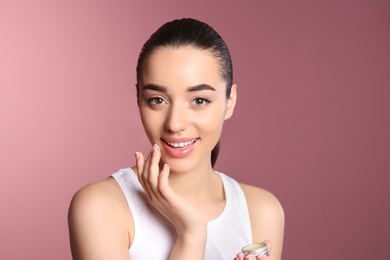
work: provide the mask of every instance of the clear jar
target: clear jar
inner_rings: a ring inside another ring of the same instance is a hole
[[[257,256],[261,256],[265,254],[265,255],[269,256],[269,251],[268,246],[266,243],[262,242],[260,243],[255,243],[244,246],[241,250],[245,255],[251,254],[252,255]]]

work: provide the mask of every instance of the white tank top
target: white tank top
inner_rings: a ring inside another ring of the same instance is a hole
[[[138,180],[136,175],[130,167],[126,169],[122,169],[112,175],[119,185],[125,196],[133,217],[135,231],[132,245],[129,250],[131,260],[142,260],[147,259],[160,260],[164,260],[168,259],[176,237],[175,229],[148,203],[142,187]],[[225,208],[221,214],[215,219],[208,223],[205,256],[205,260],[228,259],[233,259],[243,246],[252,243],[252,236],[249,215],[245,196],[239,184],[233,179],[219,172],[223,182],[226,200]]]

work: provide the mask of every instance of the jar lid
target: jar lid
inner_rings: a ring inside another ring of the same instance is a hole
[[[268,246],[266,243],[262,242],[261,243],[257,243],[251,244],[245,246],[241,249],[243,253],[247,254],[251,254],[257,256],[259,256],[265,254],[268,256],[269,255]]]

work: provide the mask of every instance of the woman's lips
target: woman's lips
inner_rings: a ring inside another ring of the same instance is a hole
[[[181,158],[185,157],[191,153],[193,151],[197,144],[198,139],[197,138],[187,139],[189,138],[185,139],[162,139],[163,141],[163,146],[165,151],[171,156],[177,158]]]
[[[196,140],[197,139],[192,139],[194,140],[183,142],[167,142],[168,145],[173,147],[176,148],[182,148],[192,145]]]

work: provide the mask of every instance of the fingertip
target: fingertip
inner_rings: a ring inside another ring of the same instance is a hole
[[[159,188],[160,188],[164,187],[169,186],[169,175],[170,169],[168,164],[164,163],[161,171],[158,177],[159,179]]]
[[[169,177],[170,168],[168,164],[164,163],[162,169],[162,170],[159,175],[159,179],[162,180]]]
[[[165,163],[164,162],[163,169],[164,170],[166,170],[164,171],[169,170],[169,165]]]
[[[259,257],[256,258],[259,260],[268,260],[269,259],[266,255],[262,255]]]
[[[136,160],[137,175],[139,176],[142,175],[143,168],[144,164],[144,160],[143,155],[141,152],[135,152]]]
[[[155,156],[159,150],[159,146],[156,144],[155,143],[152,147],[152,156]]]
[[[139,159],[144,159],[144,156],[142,152],[137,152],[139,157]]]

